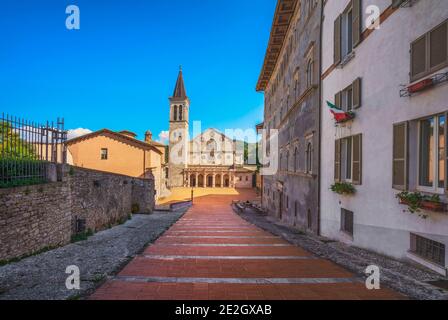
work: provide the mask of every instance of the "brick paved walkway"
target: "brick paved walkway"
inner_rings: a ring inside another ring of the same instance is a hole
[[[248,223],[233,212],[230,206],[231,199],[246,199],[254,196],[252,192],[246,191],[237,196],[225,196],[211,195],[196,199],[193,207],[170,229],[141,255],[132,260],[116,277],[108,281],[93,294],[90,299],[162,299],[166,300],[177,299],[253,300],[276,299],[395,299],[402,297],[396,293],[387,289],[370,291],[365,288],[363,281],[344,269],[326,260],[315,257],[303,250]]]

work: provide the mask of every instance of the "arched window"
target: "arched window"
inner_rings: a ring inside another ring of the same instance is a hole
[[[177,121],[177,109],[178,111],[177,107],[178,108],[176,104],[174,107],[173,116],[173,120],[176,121]]]
[[[310,143],[308,143],[306,151],[306,172],[308,173],[312,173],[312,167],[313,153],[312,144]]]
[[[181,104],[179,107],[179,120],[182,121],[183,119],[183,107]]]
[[[290,155],[288,150],[286,157],[286,168],[285,168],[288,172],[289,170],[289,157]]]
[[[294,153],[294,172],[297,172],[299,168],[298,157],[298,149],[296,146]]]
[[[311,58],[308,62],[307,69],[307,87],[310,88],[313,84],[313,80],[314,82],[313,75],[314,63]]]

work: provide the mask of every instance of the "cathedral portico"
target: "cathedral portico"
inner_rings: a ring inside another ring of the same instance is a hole
[[[236,170],[228,167],[218,167],[191,166],[184,170],[184,187],[201,187],[216,188],[235,187],[235,182]]]

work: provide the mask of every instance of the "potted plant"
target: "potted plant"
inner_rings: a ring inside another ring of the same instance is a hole
[[[400,204],[402,204],[407,205],[410,212],[413,213],[419,212],[421,207],[421,203],[424,197],[421,193],[417,192],[412,193],[407,191],[404,191],[400,193],[395,196],[400,200]]]
[[[331,191],[341,195],[350,195],[356,193],[356,189],[355,188],[351,183],[343,182],[337,182],[330,186]]]
[[[430,197],[425,197],[421,204],[422,208],[425,209],[438,212],[444,211],[445,207],[444,203],[441,202],[440,197],[439,195],[434,195]]]
[[[434,195],[430,196],[424,195],[419,192],[409,192],[405,191],[396,195],[397,198],[400,199],[400,204],[407,205],[410,212],[413,213],[420,212],[421,209],[432,211],[440,212],[445,211],[445,204],[441,200],[439,195]],[[426,215],[419,215],[426,219]]]

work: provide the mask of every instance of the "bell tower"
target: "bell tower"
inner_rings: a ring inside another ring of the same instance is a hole
[[[168,166],[169,170],[168,175],[169,187],[183,187],[184,181],[184,169],[186,169],[188,164],[189,144],[189,112],[190,102],[186,94],[186,93],[181,66],[180,68],[173,95],[169,99],[170,112],[169,127],[169,161]]]

